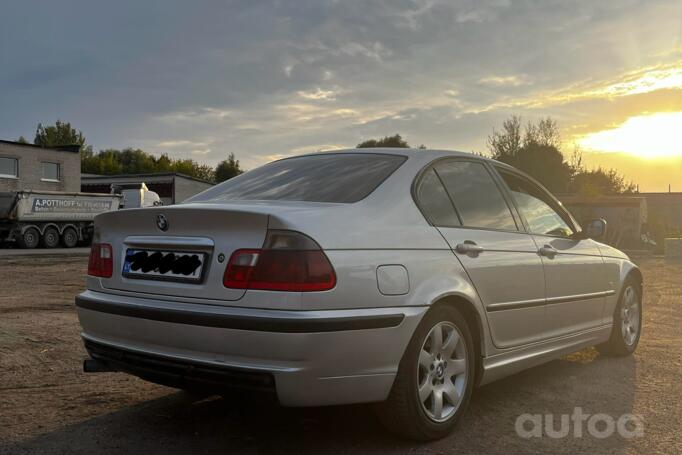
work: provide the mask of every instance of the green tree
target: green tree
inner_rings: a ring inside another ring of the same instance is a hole
[[[86,140],[82,132],[73,128],[69,122],[63,122],[58,119],[54,125],[44,126],[40,123],[38,124],[34,140],[34,144],[43,147],[54,147],[70,145],[79,145],[82,150],[85,146]]]
[[[557,124],[550,118],[542,119],[536,124],[529,122],[523,132],[521,127],[522,121],[521,117],[515,115],[504,121],[501,132],[494,130],[488,138],[487,142],[493,158],[517,168],[529,174],[553,192],[567,192],[573,172],[570,165],[565,161],[560,149],[561,141]]]
[[[514,157],[522,147],[521,117],[514,115],[503,122],[502,129],[500,132],[494,128],[491,135],[487,139],[487,145],[494,159],[499,159],[505,157]]]
[[[22,135],[15,141],[22,144],[29,144],[28,140]]]
[[[581,169],[574,174],[570,187],[570,192],[588,196],[614,195],[621,194],[634,194],[636,191],[636,185],[628,181],[614,169],[604,169],[600,167],[592,170]]]
[[[492,158],[513,166],[529,174],[553,192],[559,193],[568,192],[595,196],[602,195],[630,193],[634,192],[635,184],[628,182],[614,169],[606,170],[600,168],[596,170],[587,170],[583,164],[582,154],[577,147],[571,156],[570,161],[566,161],[561,150],[562,143],[557,123],[549,117],[541,119],[536,123],[528,122],[522,132],[520,116],[512,116],[503,123],[502,130],[498,131],[494,129],[487,142]]]
[[[165,154],[157,157],[142,150],[129,148],[122,150],[111,149],[103,150],[98,153],[93,153],[91,147],[86,147],[81,153],[81,169],[83,173],[105,175],[136,174],[167,172],[176,172],[213,182],[215,178],[215,171],[211,166],[198,163],[191,159],[174,159]]]
[[[519,169],[532,176],[552,192],[559,193],[566,192],[571,181],[572,171],[570,165],[566,162],[560,150],[553,146],[540,144],[532,142],[521,147],[515,155],[500,155],[496,159]]]
[[[191,159],[181,159],[175,161],[172,166],[173,167],[173,171],[201,179],[213,182],[215,179],[215,173],[212,167],[204,164],[200,164]]]
[[[227,160],[221,161],[217,166],[215,170],[215,178],[216,184],[234,177],[244,172],[240,167],[239,160],[236,159],[234,154],[230,153]]]
[[[370,139],[360,143],[355,148],[376,148],[385,147],[406,148],[410,148],[409,144],[402,138],[400,134],[397,134],[393,136],[387,136],[383,138],[379,139]]]
[[[548,117],[539,119],[537,125],[529,121],[526,127],[524,136],[523,145],[527,146],[531,144],[537,144],[545,146],[553,147],[557,149],[561,149],[561,138],[557,122],[550,117]]]

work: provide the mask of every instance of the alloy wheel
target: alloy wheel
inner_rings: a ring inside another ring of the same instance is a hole
[[[621,332],[624,341],[628,346],[632,346],[636,341],[640,327],[640,311],[638,299],[636,291],[632,286],[628,286],[624,292],[623,296],[623,300],[621,308]]]
[[[462,401],[466,387],[468,362],[467,361],[467,351],[463,337],[455,325],[449,322],[439,322],[430,331],[423,342],[419,355],[417,378],[419,401],[425,414],[432,420],[436,422],[444,422],[454,415]]]

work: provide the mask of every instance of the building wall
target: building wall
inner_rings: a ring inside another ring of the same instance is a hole
[[[579,221],[583,222],[587,219],[598,217],[605,218],[608,224],[607,231],[611,236],[607,241],[613,244],[624,248],[642,246],[641,239],[641,234],[657,243],[652,247],[655,252],[662,253],[666,238],[673,237],[682,237],[682,193],[639,193],[635,195],[623,195],[603,197],[587,197],[572,195],[558,195],[560,199]]]
[[[80,165],[80,154],[76,152],[44,148],[28,145],[0,142],[0,157],[16,158],[18,162],[18,178],[6,178],[0,177],[0,191],[41,190],[75,192],[80,191],[81,170]],[[50,182],[42,180],[42,162],[60,163],[60,175],[59,182]]]
[[[592,197],[569,195],[558,196],[564,205],[583,226],[591,219],[601,218],[607,221],[607,233],[605,242],[620,248],[637,248],[641,243],[642,228],[647,221],[648,208],[646,199],[640,195]]]
[[[645,197],[647,201],[649,209],[649,222],[662,224],[667,229],[673,231],[678,231],[682,230],[682,193],[642,193],[641,195]]]
[[[212,184],[196,180],[190,179],[177,175],[175,178],[175,203],[179,203],[213,186]]]
[[[134,175],[83,177],[81,187],[83,192],[110,192],[111,184],[134,183],[145,183],[150,191],[156,192],[160,197],[164,205],[170,205],[174,203],[179,203],[192,196],[212,186],[212,184],[198,180],[171,173],[160,173],[156,174],[144,174]]]
[[[93,177],[83,177],[81,184],[81,191],[92,193],[111,193],[111,184],[140,183],[145,183],[150,191],[156,192],[159,196],[164,205],[171,205],[173,200],[173,181],[172,177],[156,178],[132,177],[116,178],[116,175],[109,178]]]

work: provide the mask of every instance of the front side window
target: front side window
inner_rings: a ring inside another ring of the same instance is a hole
[[[0,157],[0,178],[18,178],[18,160],[15,158],[4,157]]]
[[[233,178],[189,199],[184,202],[221,202],[237,200],[268,200],[347,203],[357,202],[370,194],[406,160],[405,156],[386,154],[354,153],[321,153],[317,154],[291,158],[273,162]]]
[[[540,188],[525,179],[508,172],[500,170],[500,174],[511,191],[514,200],[521,214],[526,220],[529,225],[531,233],[536,234],[566,237],[571,236],[574,232],[568,221],[563,218],[553,207],[556,203]]]
[[[517,226],[510,210],[500,190],[491,175],[482,163],[469,161],[454,161],[438,162],[434,167],[435,171],[443,182],[464,227],[469,227],[504,230],[517,230]]]
[[[60,177],[60,166],[58,163],[46,162],[42,162],[42,180],[49,181],[59,181]]]

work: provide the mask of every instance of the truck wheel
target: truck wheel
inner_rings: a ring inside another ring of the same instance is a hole
[[[78,235],[75,229],[68,227],[62,232],[62,243],[64,247],[68,248],[72,248],[76,246],[78,242]]]
[[[42,238],[42,246],[46,248],[56,248],[59,244],[59,233],[57,229],[53,227],[47,227],[44,231]]]
[[[37,247],[39,243],[40,239],[40,233],[36,228],[30,227],[25,230],[22,235],[17,238],[17,242],[20,248],[27,249],[33,249]]]

